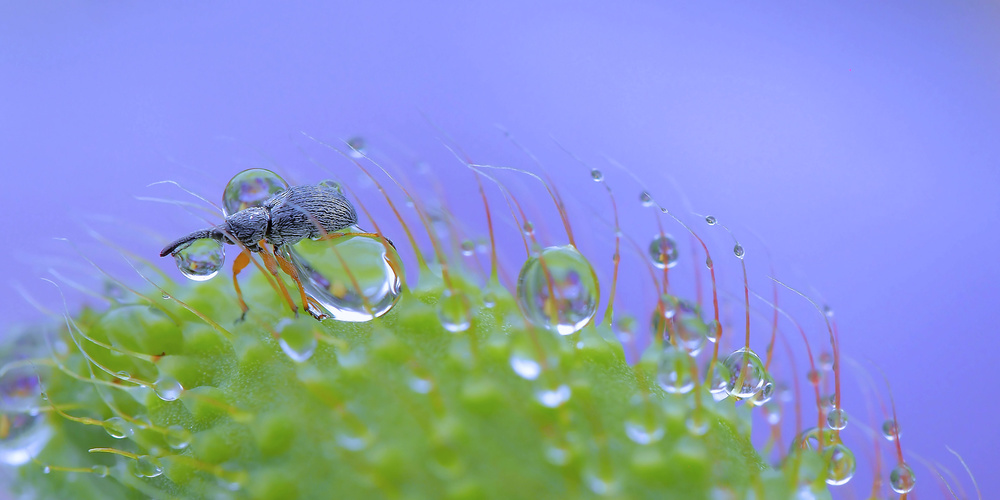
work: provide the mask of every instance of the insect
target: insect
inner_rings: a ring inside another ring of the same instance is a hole
[[[284,245],[293,245],[305,238],[318,239],[332,237],[335,232],[354,226],[357,222],[357,215],[352,203],[327,181],[316,185],[293,186],[267,199],[259,206],[245,208],[227,216],[224,222],[218,226],[193,232],[174,241],[162,249],[160,256],[173,255],[195,240],[208,238],[227,244],[239,245],[243,249],[233,264],[233,281],[243,314],[240,319],[244,318],[249,309],[242,296],[237,276],[251,261],[251,252],[259,254],[269,272],[277,278],[279,268],[293,278],[299,289],[304,308],[316,317],[295,268],[279,251]],[[298,309],[279,280],[284,297],[296,314]]]

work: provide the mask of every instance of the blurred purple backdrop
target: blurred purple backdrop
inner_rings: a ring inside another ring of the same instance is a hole
[[[2,274],[51,307],[59,304],[52,288],[38,279],[51,267],[71,267],[81,260],[56,235],[77,241],[87,255],[102,255],[83,227],[88,224],[152,259],[162,240],[130,238],[130,224],[167,238],[193,229],[202,222],[177,207],[135,200],[136,195],[192,200],[174,188],[145,185],[170,178],[216,201],[228,177],[245,168],[278,164],[305,183],[327,178],[299,149],[323,155],[300,131],[330,140],[360,134],[401,162],[426,159],[454,192],[452,210],[482,213],[469,178],[446,151],[422,114],[426,114],[479,162],[501,162],[522,156],[493,125],[498,122],[543,156],[550,172],[577,201],[606,213],[606,200],[584,170],[554,148],[550,136],[606,172],[627,210],[643,216],[635,200],[640,188],[601,159],[609,155],[635,169],[664,204],[681,211],[681,191],[698,211],[717,215],[742,239],[758,271],[755,288],[769,293],[763,244],[772,251],[779,274],[821,296],[836,309],[845,355],[876,361],[892,381],[907,450],[962,471],[944,445],[962,452],[986,492],[998,490],[996,404],[990,390],[1000,322],[1000,229],[1000,6],[994,2],[883,2],[836,6],[790,2],[716,2],[710,7],[682,1],[669,8],[657,2],[438,2],[432,6],[409,2],[288,2],[263,8],[241,2],[130,4],[3,2],[0,9],[0,157],[6,185]],[[11,286],[0,289],[4,325],[42,318]],[[613,233],[585,208],[576,212],[584,239],[607,241]],[[939,494],[930,474],[919,464],[922,499]],[[629,229],[641,239],[654,229],[649,215]],[[337,169],[347,168],[332,152],[319,159]],[[857,421],[866,421],[864,403],[857,399]],[[608,260],[592,257],[606,273]],[[114,216],[113,225],[94,216]]]

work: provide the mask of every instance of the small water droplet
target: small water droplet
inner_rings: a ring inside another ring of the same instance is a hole
[[[827,372],[832,371],[834,364],[833,360],[833,356],[828,352],[822,352],[818,357],[818,363],[820,369]]]
[[[42,470],[43,474],[50,474],[51,472],[52,471],[50,466],[49,465],[45,465]]]
[[[412,376],[408,378],[407,385],[414,392],[420,394],[428,394],[433,388],[433,384],[431,380],[416,376]]]
[[[692,376],[693,359],[685,352],[668,344],[663,350],[658,367],[657,380],[661,388],[665,391],[672,394],[686,394],[694,388],[694,380]]]
[[[850,481],[854,476],[856,469],[856,461],[853,453],[843,444],[837,443],[824,451],[828,459],[828,472],[826,482],[831,485],[843,485]]]
[[[815,385],[819,383],[822,377],[821,372],[815,369],[810,369],[807,373],[807,379],[811,384]]]
[[[771,425],[777,425],[781,420],[781,408],[775,399],[762,404],[762,406],[767,422]]]
[[[276,330],[280,336],[278,342],[282,350],[289,358],[298,363],[302,363],[310,359],[319,345],[314,332],[310,323],[305,317],[296,319],[286,318],[278,323]]]
[[[332,189],[336,191],[342,195],[344,194],[344,189],[340,182],[333,180],[325,180],[318,183],[318,186],[324,187]]]
[[[665,342],[676,343],[677,347],[685,351],[691,356],[697,356],[705,345],[709,335],[708,325],[703,322],[697,305],[683,299],[675,299],[674,304],[670,310],[673,311],[673,333],[669,329],[665,330],[666,336]],[[654,328],[659,325],[654,324]],[[653,330],[658,332],[661,330]]]
[[[222,200],[224,212],[227,217],[241,210],[251,207],[261,206],[263,202],[280,192],[287,190],[289,186],[282,178],[270,170],[257,168],[242,171],[234,176],[225,187]]]
[[[182,450],[188,447],[192,439],[192,435],[190,431],[178,425],[172,425],[166,429],[165,439],[169,447],[178,450]]]
[[[708,225],[715,225],[719,222],[715,216],[709,215],[710,216],[706,216],[705,220]]]
[[[523,231],[526,236],[530,236],[534,234],[534,225],[531,221],[525,220],[523,226]]]
[[[350,149],[349,154],[352,158],[359,159],[364,157],[367,153],[367,142],[362,136],[354,136],[347,140],[347,145]]]
[[[497,297],[495,293],[491,291],[486,291],[482,297],[483,303],[486,308],[494,308],[497,302]]]
[[[539,363],[533,359],[525,355],[515,353],[510,355],[509,363],[514,372],[519,376],[527,380],[535,380],[541,374],[541,367]]]
[[[103,478],[108,476],[109,472],[109,468],[104,465],[93,465],[91,468],[91,472],[97,476]]]
[[[161,298],[164,300],[170,300],[171,298],[171,297],[168,293],[164,292],[161,294]]]
[[[823,311],[825,315],[829,318],[832,318],[834,315],[834,310],[828,305],[823,305]]]
[[[526,261],[519,275],[517,285],[517,300],[526,318],[532,323],[562,335],[569,335],[582,329],[595,316],[599,294],[599,287],[597,278],[592,267],[583,255],[570,245],[548,247]]]
[[[464,240],[461,244],[461,251],[462,255],[468,257],[474,255],[475,251],[475,243],[471,240]]]
[[[116,439],[123,439],[129,437],[133,434],[133,426],[122,418],[117,416],[106,419],[103,423],[103,427],[110,436]]]
[[[539,389],[536,393],[537,400],[544,406],[550,408],[555,408],[560,406],[569,400],[571,395],[571,390],[567,384],[561,384],[554,388],[545,388]]]
[[[840,408],[837,408],[830,411],[827,416],[827,423],[830,428],[834,430],[842,430],[847,427],[848,417],[846,411]]]
[[[774,395],[776,384],[771,374],[766,371],[763,386],[747,401],[755,406],[762,406],[771,401]]]
[[[134,472],[137,477],[143,477],[152,478],[157,477],[162,474],[163,470],[162,465],[158,459],[149,455],[142,455],[137,458]]]
[[[660,269],[676,267],[678,260],[678,250],[677,243],[670,234],[656,234],[653,238],[649,246],[648,251],[654,265]]]
[[[730,354],[724,362],[730,373],[730,377],[727,383],[726,391],[732,396],[739,398],[748,398],[762,388],[766,372],[760,358],[751,350],[744,347],[737,350]]]
[[[742,259],[745,257],[745,251],[744,247],[740,244],[736,243],[733,250],[734,254],[737,258]]]
[[[705,374],[711,369],[711,376],[706,382],[707,388],[712,395],[715,401],[722,401],[728,397],[727,387],[731,374],[729,370],[722,362],[716,361],[712,366],[706,367]]]
[[[881,431],[882,435],[886,440],[891,441],[895,441],[897,437],[901,435],[900,428],[897,422],[893,419],[887,419],[882,423],[881,427]]]
[[[593,467],[585,471],[583,475],[584,482],[595,495],[602,496],[610,496],[618,493],[620,488],[619,483],[611,471],[606,471],[602,470],[598,467]]]
[[[905,463],[901,463],[890,472],[890,485],[895,492],[902,494],[912,491],[916,482],[915,472]]]
[[[129,372],[125,371],[119,371],[115,373],[115,377],[121,380],[126,381],[130,380],[131,379],[131,375]]]
[[[687,428],[690,433],[695,436],[702,436],[708,432],[710,425],[710,420],[709,413],[703,408],[699,408],[695,407],[688,416],[685,422]]]
[[[185,277],[194,281],[205,281],[216,276],[225,263],[225,249],[221,242],[207,238],[195,240],[176,249],[172,254],[178,269]]]
[[[646,191],[642,191],[640,194],[639,199],[643,207],[649,207],[653,205],[653,200],[650,194]]]
[[[596,182],[602,182],[604,179],[604,174],[599,170],[595,168],[591,170],[591,178]]]
[[[438,316],[443,327],[450,332],[455,333],[463,332],[470,327],[472,315],[470,302],[466,294],[460,291],[446,289],[443,293],[438,303]]]
[[[174,401],[179,398],[184,389],[178,380],[168,375],[161,375],[159,379],[153,384],[154,391],[159,398],[164,401]]]
[[[304,239],[290,248],[284,247],[281,252],[295,266],[307,295],[318,303],[328,316],[338,321],[357,322],[369,321],[387,313],[399,300],[402,287],[402,262],[394,247],[378,237],[365,235],[351,235],[322,240]]]

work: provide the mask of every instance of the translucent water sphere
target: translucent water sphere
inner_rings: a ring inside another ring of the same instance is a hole
[[[825,450],[828,458],[829,467],[826,482],[831,485],[843,485],[850,481],[853,477],[856,471],[856,460],[854,454],[843,444],[838,443]]]
[[[596,182],[602,182],[604,179],[604,174],[599,170],[595,168],[591,170],[591,178]]]
[[[42,402],[37,374],[28,366],[3,365],[11,360],[0,359],[0,415],[0,464],[19,466],[28,462],[40,452],[51,437],[52,432],[46,422],[45,416],[37,410]]]
[[[287,318],[281,320],[274,329],[280,334],[278,341],[283,352],[294,362],[302,363],[310,359],[314,353],[318,345],[311,321],[303,317],[295,319]]]
[[[840,408],[835,408],[830,411],[827,416],[827,423],[830,428],[836,430],[842,430],[847,427],[848,417],[846,411]]]
[[[673,335],[668,331],[667,341],[676,342],[677,346],[684,350],[692,356],[697,356],[706,344],[709,334],[715,334],[709,330],[709,326],[702,319],[698,305],[681,298],[674,309],[673,328]]]
[[[282,249],[282,253],[296,268],[307,295],[321,307],[325,315],[339,321],[362,322],[384,315],[398,302],[402,287],[402,262],[394,247],[382,238],[360,234],[336,233],[335,237],[317,240],[304,239],[289,249]]]
[[[216,276],[225,263],[225,249],[221,242],[206,238],[195,240],[176,249],[172,254],[178,269],[188,278],[195,281],[205,281]]]
[[[754,352],[746,348],[740,348],[728,356],[724,362],[730,373],[730,377],[727,383],[726,391],[732,396],[740,398],[747,398],[752,396],[763,387],[766,374],[762,361]]]
[[[260,206],[263,202],[276,194],[286,190],[289,186],[282,178],[270,170],[257,168],[242,171],[234,176],[227,184],[224,190],[222,201],[225,215],[228,216],[246,208]]]
[[[173,377],[169,375],[162,375],[153,385],[154,391],[159,398],[164,401],[174,401],[179,398],[183,390],[182,385]]]
[[[776,385],[774,380],[770,373],[766,373],[763,385],[748,401],[755,406],[762,406],[771,401],[774,395]]]
[[[895,492],[902,494],[910,492],[914,487],[916,482],[916,478],[913,470],[906,463],[901,463],[890,472],[890,485]]]
[[[678,259],[678,252],[677,243],[670,234],[658,234],[653,237],[648,250],[653,263],[658,269],[671,268],[676,266]]]
[[[900,434],[900,427],[894,419],[886,419],[881,426],[881,431],[882,435],[886,440],[891,441],[895,441]]]
[[[684,351],[667,344],[661,355],[660,362],[658,366],[657,380],[661,388],[668,393],[679,394],[686,394],[694,388],[694,380],[692,374],[693,358]]]
[[[711,368],[711,376],[706,382],[707,388],[715,401],[722,401],[730,395],[727,391],[727,385],[730,378],[730,370],[721,362],[717,361],[712,365],[708,366],[704,372],[707,374]]]
[[[471,324],[471,305],[468,296],[463,292],[456,290],[454,291],[446,289],[439,300],[438,305],[438,315],[442,325],[447,330],[454,333],[461,332],[467,330]]]
[[[600,292],[597,278],[591,265],[573,246],[561,246],[547,247],[527,261],[522,268],[517,281],[517,301],[526,318],[532,323],[563,335],[569,335],[582,329],[595,315]]]

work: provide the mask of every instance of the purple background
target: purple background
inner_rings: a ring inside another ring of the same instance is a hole
[[[769,293],[761,240],[773,253],[778,273],[830,303],[837,313],[845,355],[875,361],[890,377],[905,435],[903,448],[962,471],[944,445],[962,452],[985,491],[997,491],[995,374],[1000,268],[1000,7],[994,2],[887,2],[806,6],[800,2],[716,2],[700,8],[687,1],[667,8],[658,2],[504,2],[479,7],[470,2],[360,6],[355,2],[284,2],[281,7],[253,7],[237,2],[92,5],[81,3],[4,2],[0,7],[0,158],[5,180],[3,274],[50,307],[59,304],[51,286],[37,280],[51,265],[83,280],[75,254],[52,236],[71,237],[89,256],[109,254],[85,235],[85,223],[151,259],[162,240],[130,237],[129,225],[147,228],[165,239],[203,224],[177,207],[137,201],[135,195],[192,199],[155,181],[171,178],[216,201],[227,178],[241,169],[276,162],[302,183],[327,178],[297,149],[301,147],[354,182],[355,171],[297,133],[301,130],[326,139],[361,134],[405,166],[417,158],[428,160],[454,193],[452,210],[481,215],[475,192],[420,113],[432,118],[478,161],[529,164],[492,124],[500,123],[542,156],[550,172],[572,196],[578,232],[605,256],[611,232],[585,205],[606,213],[606,198],[581,169],[553,146],[550,135],[608,173],[638,239],[652,233],[652,218],[637,206],[638,186],[601,160],[605,153],[633,167],[665,205],[683,212],[669,174],[698,211],[715,213],[745,242],[754,288]],[[10,286],[0,288],[4,324],[41,318]],[[927,469],[915,462],[924,499],[939,494]],[[699,225],[719,249],[731,244],[718,231]],[[848,409],[857,421],[869,421],[857,395]],[[736,271],[729,261],[725,287],[739,293]],[[518,243],[511,241],[510,265],[516,264]],[[93,220],[96,215],[113,215],[120,223]],[[533,205],[548,212],[548,201],[539,197]],[[608,259],[592,258],[606,274]],[[812,329],[815,343],[823,340],[824,331]],[[119,275],[131,273],[106,258]],[[549,226],[553,242],[563,234]]]

